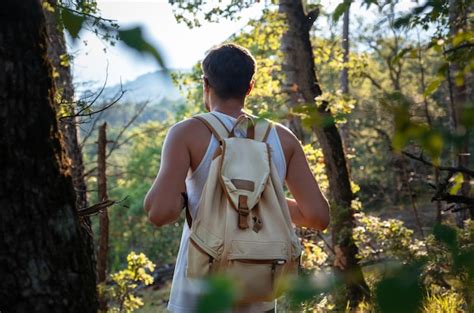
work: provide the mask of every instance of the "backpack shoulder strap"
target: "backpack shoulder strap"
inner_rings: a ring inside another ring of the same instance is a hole
[[[223,122],[215,115],[211,113],[203,113],[197,115],[193,117],[199,120],[203,123],[205,124],[205,125],[219,141],[223,139],[228,137],[230,132]]]
[[[273,123],[267,119],[252,115],[248,114],[244,114],[239,117],[236,122],[230,133],[229,137],[233,137],[235,128],[240,124],[246,121],[247,123],[247,138],[248,138],[263,142],[266,142],[271,129],[273,127]]]
[[[256,118],[255,121],[256,121],[255,130],[255,135],[254,139],[262,142],[266,142],[267,139],[271,129],[273,127],[273,123],[270,121],[266,119],[262,118]]]

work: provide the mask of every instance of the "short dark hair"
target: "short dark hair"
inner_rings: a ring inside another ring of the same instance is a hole
[[[224,99],[233,98],[245,98],[247,92],[256,69],[256,61],[249,51],[245,48],[233,43],[228,43],[212,48],[207,54],[202,63],[202,69],[205,77],[210,85],[218,96]]]

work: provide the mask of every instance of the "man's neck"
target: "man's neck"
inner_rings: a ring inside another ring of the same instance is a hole
[[[243,108],[244,106],[244,102],[243,100],[235,99],[228,99],[226,100],[221,100],[218,102],[213,102],[211,105],[211,111],[216,111],[236,118],[243,114],[244,114]]]

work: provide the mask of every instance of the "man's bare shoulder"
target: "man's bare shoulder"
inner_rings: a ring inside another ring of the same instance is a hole
[[[291,130],[282,124],[274,122],[273,123],[279,137],[282,147],[294,147],[301,144],[297,138]]]
[[[283,125],[279,123],[274,123],[274,126],[277,132],[286,160],[287,166],[295,152],[300,145],[300,142],[290,129]]]
[[[207,128],[202,122],[197,119],[193,118],[188,118],[175,124],[169,129],[169,136],[177,137],[186,142],[198,140],[201,138],[209,137],[210,132]]]

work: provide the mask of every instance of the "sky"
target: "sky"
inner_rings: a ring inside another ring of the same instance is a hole
[[[200,28],[190,29],[184,24],[177,23],[171,6],[166,0],[143,0],[139,1],[111,0],[98,0],[98,4],[102,17],[117,20],[121,28],[125,28],[139,25],[143,27],[147,39],[156,46],[164,57],[166,65],[170,68],[183,69],[191,68],[195,63],[203,58],[207,50],[225,40],[244,26],[249,19],[258,17],[261,11],[262,5],[258,5],[243,12],[241,20],[237,21],[230,21],[224,20],[218,23],[206,23]],[[74,43],[69,39],[69,49],[74,57],[73,66],[74,79],[76,83],[90,83],[101,85],[104,81],[108,71],[108,86],[131,80],[143,74],[157,70],[158,66],[152,58],[143,57],[120,44],[113,47],[97,38],[94,34],[83,30],[80,34],[81,39]],[[86,46],[83,41],[87,42]]]
[[[222,42],[245,26],[249,19],[258,18],[266,2],[261,1],[250,8],[242,11],[240,15],[240,20],[233,21],[221,19],[218,23],[205,23],[199,28],[189,29],[185,24],[177,22],[174,16],[172,7],[167,0],[97,0],[99,9],[102,17],[116,20],[122,28],[141,25],[145,33],[145,37],[156,46],[164,57],[167,67],[174,69],[186,69],[190,68],[205,56],[206,51],[213,46]],[[83,29],[80,34],[80,40],[73,42],[68,38],[69,50],[73,56],[73,74],[76,85],[86,84],[93,87],[102,86],[107,76],[107,85],[111,86],[123,82],[130,81],[143,74],[155,71],[160,68],[153,59],[141,56],[120,44],[113,47],[99,39],[93,34]],[[330,13],[341,0],[321,0],[323,8]],[[367,15],[366,9],[356,5],[351,10],[354,15]],[[323,30],[327,26],[323,20],[317,20],[317,27]],[[412,1],[406,0],[407,4]]]

